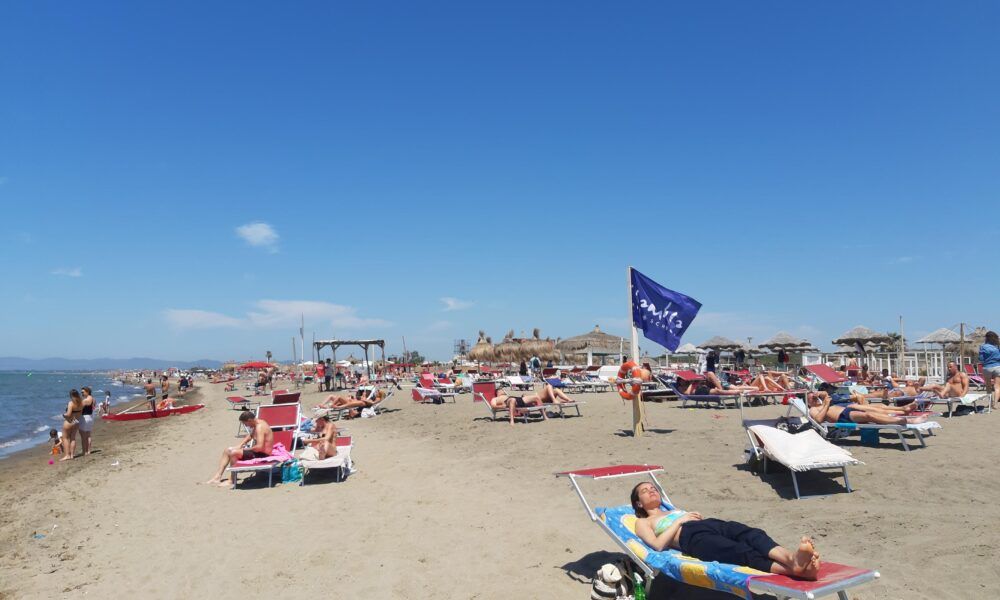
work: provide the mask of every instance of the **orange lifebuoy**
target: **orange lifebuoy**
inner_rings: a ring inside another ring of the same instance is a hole
[[[643,375],[644,369],[632,361],[628,361],[621,366],[618,372],[616,385],[621,397],[626,400],[631,400],[637,397],[642,388],[641,383],[635,380],[641,380]]]

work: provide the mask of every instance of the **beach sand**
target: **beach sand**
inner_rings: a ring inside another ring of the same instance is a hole
[[[743,468],[745,441],[737,410],[681,409],[676,402],[646,404],[651,432],[637,440],[626,434],[631,413],[614,394],[582,394],[584,417],[514,426],[482,419],[488,412],[464,393],[456,404],[421,405],[411,402],[408,389],[395,392],[382,416],[343,422],[355,440],[356,473],[343,483],[325,482],[264,488],[257,481],[235,491],[198,484],[210,476],[223,448],[235,443],[237,412],[230,410],[221,385],[200,384],[205,409],[189,415],[141,422],[102,423],[95,436],[96,455],[49,467],[46,447],[26,451],[0,462],[0,598],[116,597],[221,599],[318,593],[340,597],[443,598],[588,598],[590,579],[597,568],[614,557],[614,544],[588,518],[567,480],[553,477],[554,471],[643,461],[666,466],[663,482],[676,505],[711,516],[742,521],[764,528],[782,544],[791,544],[803,534],[813,535],[823,559],[879,569],[883,578],[851,593],[851,598],[985,598],[1000,595],[1000,476],[1000,447],[994,442],[1000,414],[960,416],[946,420],[927,448],[906,452],[886,435],[880,447],[848,446],[866,464],[849,470],[855,493],[847,494],[833,475],[808,474],[800,478],[805,493],[831,492],[828,497],[794,501],[788,473],[771,474],[763,481]],[[598,503],[625,504],[633,480],[615,479],[588,485]],[[679,598],[733,598],[686,588]],[[781,407],[751,408],[754,417],[778,416]],[[303,404],[310,407],[326,395],[309,391]]]

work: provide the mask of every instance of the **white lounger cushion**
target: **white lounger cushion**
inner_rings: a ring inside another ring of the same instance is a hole
[[[812,469],[861,464],[850,452],[825,440],[814,429],[794,434],[765,425],[753,425],[749,429],[760,441],[767,456],[794,471],[807,471]]]
[[[351,447],[345,446],[343,447],[337,447],[337,455],[320,460],[304,460],[300,459],[299,463],[301,467],[307,470],[337,468],[345,466],[350,467],[349,463],[350,459]]]

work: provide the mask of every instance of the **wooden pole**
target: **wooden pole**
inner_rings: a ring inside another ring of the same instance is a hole
[[[638,361],[638,332],[633,320],[633,311],[632,268],[630,265],[627,269],[627,288],[629,304],[628,317],[631,329],[631,357],[632,361]],[[633,436],[636,438],[640,437],[645,431],[645,422],[641,391],[633,400]]]

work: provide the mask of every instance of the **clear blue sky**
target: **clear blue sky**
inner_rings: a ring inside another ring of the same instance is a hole
[[[453,339],[541,327],[543,335],[569,337],[595,326],[625,334],[627,264],[704,303],[685,340],[697,343],[713,334],[762,339],[783,328],[823,345],[854,324],[893,330],[901,313],[911,334],[964,322],[998,327],[1000,144],[1000,3],[888,2],[638,2],[346,2],[112,3],[5,2],[0,9],[0,327],[0,355],[90,357],[139,355],[177,359],[288,356],[300,312],[306,312],[306,335],[385,337],[395,353],[401,340],[434,358],[449,358]]]

